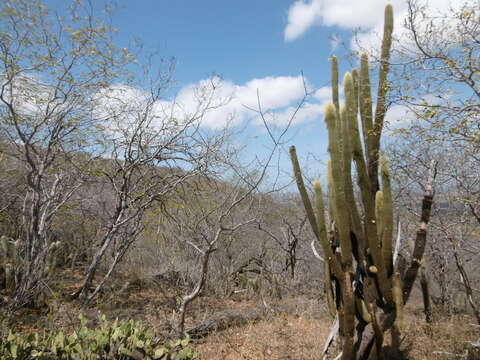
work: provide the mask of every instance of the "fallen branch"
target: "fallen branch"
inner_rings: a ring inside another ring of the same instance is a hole
[[[246,311],[230,311],[219,314],[214,318],[203,322],[185,331],[192,339],[199,339],[208,336],[212,332],[226,329],[235,326],[241,326],[258,321],[262,318],[263,312],[257,309],[249,309]]]

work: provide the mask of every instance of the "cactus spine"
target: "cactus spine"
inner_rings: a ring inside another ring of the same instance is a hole
[[[366,54],[361,55],[360,69],[345,74],[343,81],[345,104],[339,104],[338,61],[334,56],[331,60],[332,78],[332,103],[325,106],[324,116],[328,131],[328,149],[330,156],[328,164],[328,201],[330,217],[335,230],[327,233],[322,189],[319,180],[313,183],[316,205],[314,210],[305,186],[294,146],[289,149],[296,181],[311,227],[323,250],[325,257],[325,288],[331,314],[339,317],[339,331],[342,342],[342,359],[381,359],[385,332],[393,327],[397,335],[403,328],[403,306],[407,300],[417,273],[419,261],[423,255],[425,240],[425,226],[428,222],[433,192],[425,193],[422,213],[422,227],[417,233],[417,240],[410,267],[401,273],[394,270],[392,249],[393,227],[393,210],[389,168],[387,159],[380,156],[380,142],[386,110],[385,99],[388,90],[387,79],[393,24],[393,8],[388,4],[385,11],[385,20],[375,112],[373,111],[368,58]],[[360,192],[360,199],[355,198],[352,176],[352,160],[355,164],[356,179]],[[332,280],[340,288],[332,292]],[[359,116],[361,120],[361,133],[358,124]],[[368,336],[363,336],[368,327]]]

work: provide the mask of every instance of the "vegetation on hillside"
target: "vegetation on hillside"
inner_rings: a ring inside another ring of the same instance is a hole
[[[461,357],[474,360],[479,352],[480,300],[478,267],[480,263],[479,52],[479,8],[466,1],[460,11],[433,18],[421,0],[408,0],[409,12],[401,43],[395,37],[392,6],[386,6],[384,34],[379,59],[362,53],[358,68],[345,75],[343,83],[344,99],[340,98],[337,57],[332,58],[332,103],[326,106],[324,116],[328,128],[330,157],[326,186],[317,181],[309,184],[302,174],[295,147],[290,150],[293,165],[292,178],[300,193],[270,188],[266,179],[293,118],[278,138],[268,130],[274,146],[262,159],[245,167],[231,127],[208,131],[201,124],[206,113],[225,104],[216,96],[218,77],[214,77],[196,90],[195,112],[184,112],[173,103],[166,109],[162,100],[172,84],[173,63],[159,68],[143,64],[141,49],[116,46],[114,29],[88,4],[73,0],[64,16],[59,17],[41,1],[7,0],[0,4],[0,356],[5,359],[96,358],[134,359],[253,358],[312,358],[373,359],[416,359]],[[390,119],[394,108],[410,120],[399,127]],[[414,324],[423,313],[425,322]]]

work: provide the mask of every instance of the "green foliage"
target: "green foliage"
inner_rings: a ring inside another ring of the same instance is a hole
[[[41,334],[37,333],[14,333],[10,331],[8,335],[0,340],[0,358],[7,360],[28,359],[145,359],[184,360],[195,359],[199,356],[189,346],[188,338],[174,342],[168,341],[163,344],[159,344],[152,329],[142,323],[131,320],[127,321],[120,321],[116,320],[112,322],[107,321],[105,315],[101,317],[99,326],[89,329],[87,319],[80,314],[80,326],[70,334],[66,334],[62,331]]]

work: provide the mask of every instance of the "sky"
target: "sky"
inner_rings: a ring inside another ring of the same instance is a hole
[[[224,105],[205,115],[204,127],[215,130],[225,125],[227,121],[242,133],[236,141],[245,146],[245,159],[264,158],[273,144],[258,114],[259,103],[274,134],[281,134],[305,93],[305,85],[310,94],[301,109],[297,112],[292,124],[284,138],[285,142],[279,162],[282,168],[290,172],[287,150],[289,145],[296,145],[301,161],[315,172],[322,172],[316,161],[326,159],[327,138],[322,116],[323,107],[331,98],[329,58],[334,55],[340,58],[340,76],[352,66],[343,55],[356,46],[350,41],[353,29],[360,29],[360,38],[366,46],[379,46],[379,37],[383,24],[384,7],[390,1],[380,0],[246,0],[239,1],[214,0],[116,0],[117,10],[112,18],[113,24],[119,31],[118,41],[125,44],[134,37],[141,39],[145,50],[166,58],[174,57],[176,62],[174,75],[175,83],[170,92],[186,111],[194,107],[195,88],[210,85],[209,78],[215,73],[216,95]],[[397,36],[402,36],[401,25],[406,12],[406,0],[392,0]],[[450,0],[429,0],[429,4],[438,11],[445,11],[450,5]],[[49,0],[50,7],[59,8],[65,3],[60,0]],[[401,112],[392,111],[394,115],[402,116]],[[92,2],[97,6],[101,0]],[[172,97],[164,102],[174,101]]]
[[[114,17],[114,23],[121,33],[141,38],[147,50],[157,50],[162,55],[175,57],[176,63],[174,78],[178,81],[177,90],[181,93],[190,86],[195,86],[212,74],[218,74],[224,81],[221,92],[225,98],[232,92],[235,96],[225,107],[207,117],[208,126],[222,126],[230,113],[235,114],[234,123],[244,129],[238,140],[241,145],[245,145],[246,158],[251,159],[255,156],[265,158],[272,144],[263,125],[258,123],[258,115],[247,108],[258,109],[257,90],[263,110],[278,112],[273,130],[277,133],[282,131],[295,108],[305,95],[302,72],[310,90],[320,89],[318,99],[313,97],[298,114],[294,125],[286,135],[281,158],[281,167],[290,173],[290,165],[286,152],[289,145],[297,145],[300,156],[304,158],[309,151],[323,158],[326,154],[326,133],[321,116],[323,105],[330,97],[329,85],[330,75],[328,59],[335,52],[341,53],[340,49],[333,49],[330,37],[337,36],[349,37],[349,29],[329,27],[319,27],[308,29],[294,38],[286,33],[291,8],[296,2],[289,0],[257,0],[235,1],[208,0],[204,1],[182,0],[143,0],[135,2],[118,0],[119,9]],[[294,23],[300,23],[302,19],[293,18]]]

